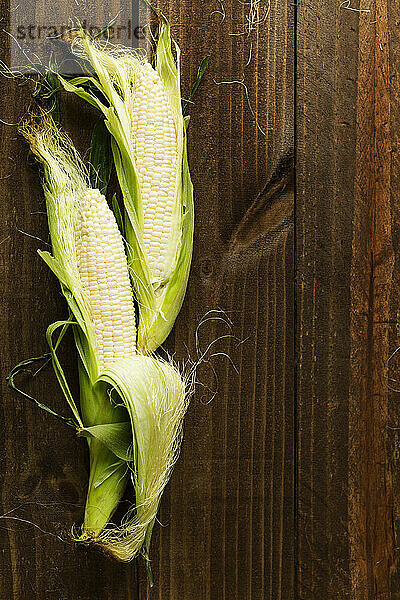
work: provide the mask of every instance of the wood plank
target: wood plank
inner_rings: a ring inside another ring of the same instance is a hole
[[[398,523],[393,502],[392,475],[393,435],[388,437],[388,426],[399,421],[398,409],[388,397],[387,368],[389,354],[397,344],[395,326],[398,303],[398,277],[394,259],[398,249],[398,184],[395,152],[398,129],[392,110],[396,113],[398,90],[395,61],[397,32],[394,24],[399,17],[398,9],[390,2],[391,19],[387,14],[388,3],[378,0],[369,6],[369,12],[358,13],[340,5],[325,5],[316,0],[298,5],[298,123],[297,202],[298,358],[298,413],[299,435],[298,456],[299,548],[298,598],[350,598],[367,600],[398,597],[398,576],[394,580],[391,595],[391,578],[397,555],[393,522]]]
[[[151,592],[146,586],[144,572],[140,578],[141,598],[175,599],[294,598],[293,397],[293,203],[292,166],[289,160],[279,168],[282,159],[293,154],[293,10],[291,3],[271,2],[270,18],[249,37],[228,34],[243,31],[247,7],[233,0],[224,1],[225,19],[211,11],[219,9],[217,1],[200,10],[198,2],[160,2],[182,49],[183,81],[188,85],[204,55],[211,54],[209,69],[196,98],[189,133],[189,147],[195,191],[197,225],[193,268],[187,298],[169,346],[180,359],[187,356],[185,345],[195,357],[194,329],[208,310],[220,307],[233,322],[232,333],[244,342],[237,347],[235,340],[222,340],[214,349],[229,355],[239,371],[237,375],[225,357],[215,357],[212,362],[218,382],[206,364],[199,369],[199,379],[218,393],[208,405],[211,393],[199,387],[187,415],[182,453],[162,503],[160,519],[166,525],[156,530],[152,554],[156,585]],[[228,332],[220,321],[208,321],[199,332],[202,348]],[[215,85],[225,81],[240,81],[243,77],[248,88],[249,108],[244,89],[238,84]],[[258,124],[266,136],[256,126],[251,110],[257,115]],[[251,43],[253,57],[246,68]],[[183,16],[191,14],[190,24]]]

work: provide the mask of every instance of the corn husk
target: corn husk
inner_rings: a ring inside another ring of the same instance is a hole
[[[178,370],[173,364],[151,356],[138,355],[115,362],[100,370],[99,355],[90,308],[84,293],[77,262],[75,243],[75,229],[80,200],[90,186],[89,175],[68,137],[62,134],[49,116],[44,115],[37,121],[23,127],[23,133],[28,140],[34,153],[43,166],[43,181],[52,247],[52,252],[38,252],[59,280],[70,311],[70,319],[49,326],[48,337],[55,371],[75,419],[78,434],[87,438],[90,455],[90,470],[84,524],[74,535],[77,540],[98,544],[106,551],[124,561],[130,560],[141,553],[147,556],[152,530],[162,492],[168,480],[179,450],[182,428],[182,421],[186,408],[185,384]],[[57,356],[58,343],[53,343],[53,336],[58,329],[72,325],[78,354],[80,389],[80,403],[73,399]],[[136,500],[119,525],[113,525],[110,521],[129,480],[133,483]]]
[[[135,93],[135,72],[145,59],[132,49],[117,47],[91,40],[82,30],[74,45],[76,54],[88,60],[95,74],[70,80],[60,79],[65,89],[76,94],[100,110],[104,116],[105,124],[112,137],[112,151],[119,182],[123,194],[125,235],[127,241],[128,257],[133,286],[140,309],[140,319],[138,325],[138,350],[145,354],[151,353],[162,344],[170,332],[181,307],[186,289],[191,262],[194,220],[193,189],[190,177],[187,156],[186,129],[188,118],[184,119],[182,110],[180,84],[180,49],[175,43],[176,61],[173,55],[169,23],[164,19],[161,23],[156,47],[154,67],[162,80],[173,115],[178,141],[178,167],[176,181],[174,218],[168,275],[161,283],[152,281],[148,258],[143,245],[143,209],[131,133],[131,120],[132,100]]]
[[[39,251],[40,255],[59,280],[72,317],[74,336],[78,352],[80,387],[80,415],[75,402],[72,408],[80,429],[101,424],[117,424],[129,421],[125,410],[112,405],[105,387],[95,389],[94,385],[99,376],[98,351],[90,307],[87,303],[79,274],[75,244],[75,229],[80,200],[90,186],[88,173],[68,137],[61,133],[50,117],[44,116],[37,121],[25,125],[22,132],[30,143],[31,149],[43,166],[43,181],[52,249],[52,253]],[[98,534],[109,521],[124,491],[128,478],[126,464],[112,452],[103,441],[89,432],[90,476],[85,515],[85,527]],[[52,336],[58,327],[57,323],[48,328],[48,340],[52,349]],[[67,386],[56,364],[60,382],[65,392]],[[123,425],[125,443],[132,444],[132,435],[127,436]],[[71,407],[72,396],[68,389],[66,397]],[[58,358],[53,349],[53,366]]]

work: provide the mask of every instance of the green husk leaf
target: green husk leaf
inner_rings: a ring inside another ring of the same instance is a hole
[[[117,197],[116,193],[114,193],[112,199],[111,203],[113,212],[120,232],[121,232],[122,237],[125,237],[125,228],[123,218]]]
[[[113,137],[111,144],[113,156],[118,178],[123,195],[125,208],[128,214],[133,227],[139,232],[143,226],[142,206],[137,177],[135,166],[130,153],[129,143],[126,138],[125,132],[123,131],[119,120],[115,115],[114,111],[110,107],[105,123]]]
[[[89,538],[96,539],[109,523],[125,491],[129,478],[129,470],[126,462],[118,459],[115,454],[108,449],[101,441],[95,438],[89,440],[90,462],[90,471],[89,484],[85,508],[84,522],[81,535],[77,539],[79,542]]]
[[[44,109],[51,114],[55,123],[60,123],[60,83],[57,74],[54,72],[56,67],[51,56],[49,70],[45,73],[39,81],[35,91],[34,91],[32,95],[39,100]]]
[[[102,194],[106,195],[110,179],[112,167],[112,157],[110,137],[109,133],[104,123],[104,119],[99,119],[94,128],[91,141],[91,148],[89,170],[89,176],[92,188],[95,189],[99,189]]]
[[[70,407],[79,426],[83,427],[80,415],[67,382],[65,375],[56,353],[56,350],[60,342],[66,331],[67,327],[74,323],[70,320],[68,321],[59,321],[52,324],[48,327],[46,334],[47,341],[49,345],[54,371],[67,402]],[[61,327],[62,329],[57,343],[54,347],[52,339],[53,333]]]
[[[71,312],[74,316],[78,327],[74,329],[74,335],[79,355],[84,365],[87,372],[94,381],[97,376],[96,360],[93,348],[93,333],[88,329],[86,311],[81,309],[81,305],[76,298],[71,292],[69,288],[73,286],[67,269],[55,258],[47,251],[38,250],[39,256],[43,259],[60,282],[63,294],[66,299]]]
[[[136,508],[128,514],[121,529],[107,529],[99,538],[100,543],[104,542],[108,549],[122,560],[131,560],[141,551],[146,555],[161,495],[168,481],[179,450],[182,428],[182,422],[187,406],[184,383],[177,369],[169,363],[149,356],[138,355],[109,365],[100,376],[98,382],[107,384],[117,391],[129,414],[136,445],[134,449],[134,469],[132,473],[132,479],[135,490]]]
[[[27,374],[33,377],[37,374],[32,372],[30,367],[40,362],[46,361],[47,364],[51,359],[51,354],[46,354],[41,356],[25,360],[17,364],[7,376],[6,379],[10,388],[25,398],[35,403],[40,408],[55,417],[66,425],[75,428],[79,427],[79,423],[72,419],[61,415],[57,413],[52,409],[35,398],[19,388],[16,384],[15,381],[17,377],[23,374]],[[38,372],[40,369],[35,372]]]
[[[132,440],[132,431],[130,422],[121,422],[119,423],[109,423],[100,425],[96,425],[89,427],[85,427],[79,430],[79,435],[95,438],[99,440],[119,458],[123,461],[128,462],[133,461]]]
[[[185,115],[187,109],[189,104],[192,100],[200,84],[203,77],[209,61],[211,55],[207,55],[202,61],[199,67],[194,85],[193,86],[188,98],[183,107],[183,115]]]
[[[121,473],[125,476],[128,472],[126,466],[126,462],[123,460],[117,460],[115,463],[111,464],[105,469],[101,471],[99,477],[93,481],[93,489],[97,490],[101,486],[109,481],[109,479],[113,485],[113,476],[117,476],[117,484],[121,479]]]
[[[169,23],[164,17],[159,28],[159,32],[156,49],[155,58],[155,67],[162,80],[167,91],[169,101],[176,115],[182,115],[180,81],[180,48],[171,38]],[[172,44],[174,45],[176,53],[176,61],[172,52]]]
[[[82,534],[77,539],[81,540],[90,537],[96,537],[108,524],[123,494],[129,479],[129,472],[125,461],[121,461],[107,445],[103,429],[103,439],[100,439],[100,429],[97,436],[92,435],[87,438],[90,456],[90,473]],[[86,429],[99,425],[127,422],[128,417],[126,409],[110,401],[108,386],[100,384],[94,386],[81,362],[79,364],[80,402],[83,421]],[[108,437],[108,444],[112,443]]]
[[[150,588],[152,588],[154,584],[153,573],[152,574],[151,563],[148,554],[146,553],[147,554],[143,554],[144,561],[147,574]]]
[[[66,91],[74,93],[105,114],[107,107],[95,96],[81,87],[74,84],[74,80],[67,80],[60,75],[58,75],[59,80],[63,86]],[[91,83],[95,83],[92,77],[91,79]]]
[[[39,249],[37,251],[39,255],[46,263],[50,269],[64,286],[68,286],[68,276],[65,270],[53,256],[47,251],[43,251]]]
[[[93,39],[96,39],[109,30],[117,22],[118,18],[116,16],[112,21],[98,33],[94,36],[93,35]]]

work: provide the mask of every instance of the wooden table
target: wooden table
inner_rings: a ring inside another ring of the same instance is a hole
[[[181,456],[164,496],[151,548],[155,585],[150,593],[142,563],[119,564],[90,549],[75,546],[68,538],[69,527],[82,519],[87,473],[86,445],[74,433],[7,389],[4,376],[17,361],[46,352],[45,329],[50,322],[65,317],[66,309],[55,280],[36,253],[48,240],[43,200],[36,167],[27,162],[27,150],[14,125],[0,124],[1,237],[1,444],[0,597],[5,600],[305,600],[400,600],[397,533],[399,525],[400,423],[399,360],[388,358],[398,346],[397,329],[400,241],[400,80],[400,8],[395,0],[365,3],[271,0],[267,18],[246,34],[249,5],[238,0],[181,0],[158,3],[171,22],[173,34],[182,49],[183,93],[187,95],[203,56],[210,54],[209,67],[191,109],[189,148],[196,203],[196,227],[194,261],[186,301],[166,346],[180,360],[196,357],[195,331],[207,311],[221,309],[232,322],[231,330],[221,320],[207,320],[199,329],[200,348],[229,333],[208,352],[209,361],[198,369],[199,384],[188,413]],[[62,96],[62,121],[82,151],[87,145],[95,114],[72,97]],[[1,81],[0,116],[6,123],[17,124],[29,104],[32,87],[6,78]],[[48,371],[29,385],[30,390],[60,412],[67,411],[54,377]],[[76,378],[73,342],[68,338],[61,358],[76,392]],[[0,0],[1,30],[9,21],[8,1]],[[1,32],[1,55],[7,61],[11,38]]]

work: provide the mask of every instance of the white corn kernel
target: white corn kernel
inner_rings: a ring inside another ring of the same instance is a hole
[[[141,192],[144,221],[143,233],[144,247],[148,256],[150,268],[154,276],[161,278],[166,274],[168,246],[172,227],[172,219],[175,196],[175,189],[178,166],[178,143],[173,115],[161,78],[149,63],[144,63],[138,71],[135,85],[137,89],[131,113],[132,125],[132,135],[139,185]],[[160,245],[154,245],[154,240],[160,241]]]
[[[105,197],[97,190],[88,190],[82,201],[76,229],[76,247],[78,266],[85,294],[92,313],[98,350],[100,370],[116,360],[136,355],[136,321],[134,304],[123,241],[113,214],[107,204]]]

